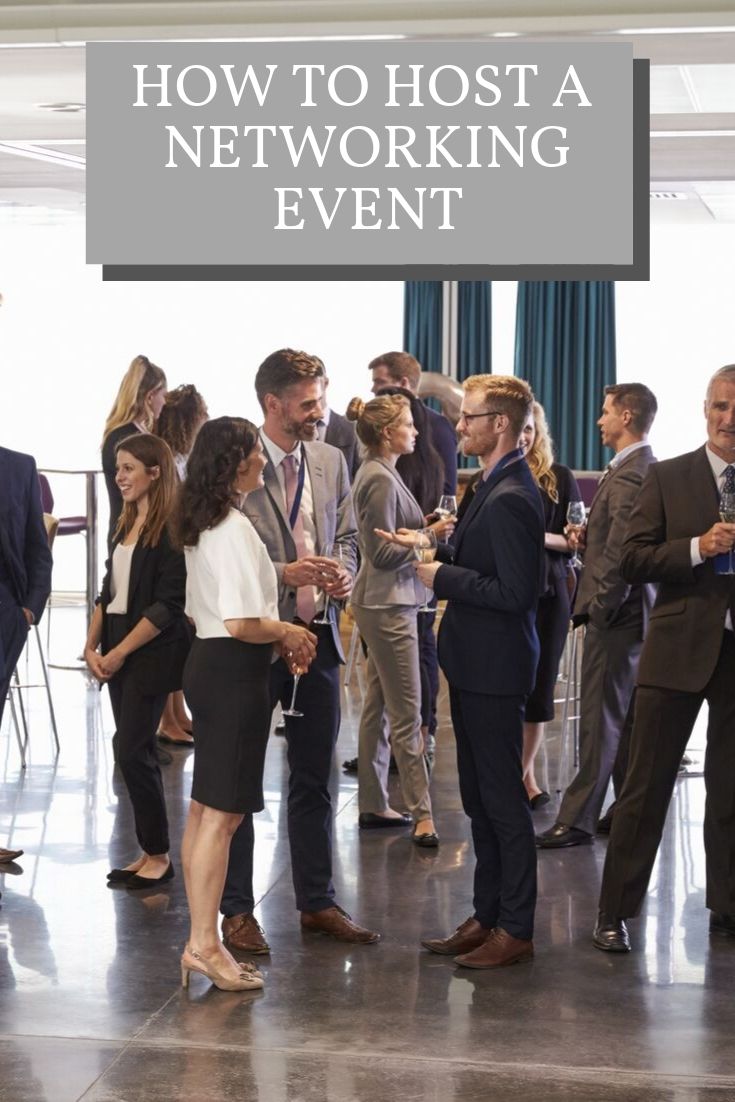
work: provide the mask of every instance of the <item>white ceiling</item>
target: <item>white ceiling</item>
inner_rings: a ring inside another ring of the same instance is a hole
[[[662,196],[652,201],[652,220],[662,222],[735,222],[735,8],[731,0],[707,0],[705,13],[675,0],[631,0],[615,4],[600,0],[530,0],[467,2],[460,0],[230,0],[226,2],[111,2],[39,3],[23,0],[0,6],[0,210],[6,220],[55,220],[82,211],[84,200],[84,65],[84,41],[106,39],[187,39],[390,34],[417,38],[515,34],[531,39],[578,37],[632,42],[635,56],[651,59],[651,190]]]

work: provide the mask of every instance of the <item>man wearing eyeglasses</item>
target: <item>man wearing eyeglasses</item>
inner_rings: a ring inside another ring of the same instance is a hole
[[[458,428],[464,454],[479,456],[483,476],[447,551],[440,554],[445,561],[417,566],[420,580],[448,603],[439,632],[439,661],[449,683],[451,714],[457,742],[458,770],[463,807],[471,822],[476,858],[473,914],[448,938],[423,941],[424,946],[435,953],[454,956],[455,963],[468,968],[493,968],[531,959],[536,890],[536,856],[530,808],[522,777],[522,729],[526,697],[533,687],[538,656],[535,616],[543,576],[544,518],[540,496],[518,444],[521,428],[532,412],[533,395],[527,383],[512,377],[477,375],[467,379]]]

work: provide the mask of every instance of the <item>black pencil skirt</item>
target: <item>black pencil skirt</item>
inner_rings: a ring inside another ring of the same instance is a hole
[[[195,746],[192,798],[204,805],[230,813],[253,813],[263,809],[263,771],[271,714],[269,675],[272,653],[272,644],[249,644],[230,638],[194,639],[184,670],[183,689],[192,715]]]

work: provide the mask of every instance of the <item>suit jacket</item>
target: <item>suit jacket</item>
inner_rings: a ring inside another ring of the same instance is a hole
[[[359,570],[351,598],[352,604],[365,607],[384,605],[419,605],[424,599],[426,590],[416,577],[415,567],[416,559],[413,551],[386,542],[375,534],[376,527],[386,531],[394,531],[402,527],[414,529],[423,527],[423,515],[419,505],[391,463],[381,458],[368,458],[360,467],[352,489],[361,557]]]
[[[471,692],[498,695],[527,695],[533,688],[539,651],[535,622],[536,610],[545,575],[544,542],[544,517],[541,497],[524,458],[493,472],[485,482],[480,482],[446,553],[453,565],[442,565],[435,575],[434,591],[439,599],[449,598],[438,634],[439,661],[452,687]]]
[[[51,589],[52,558],[43,521],[39,482],[35,461],[31,456],[0,447],[0,552],[2,556],[2,570],[18,605],[30,609],[36,622],[40,620]]]
[[[644,476],[655,460],[650,446],[646,445],[631,453],[602,480],[592,503],[587,526],[584,562],[574,607],[574,615],[587,615],[594,626],[602,630],[612,626],[636,622],[640,623],[640,638],[644,637],[655,595],[655,588],[649,585],[631,584],[621,574],[622,548],[632,510],[638,497]]]
[[[143,692],[151,694],[172,691],[181,687],[181,676],[190,642],[190,634],[184,614],[186,578],[184,554],[172,547],[168,533],[165,528],[156,547],[145,546],[139,540],[132,554],[128,596],[128,608],[124,618],[125,635],[144,617],[151,621],[161,633],[128,657],[121,671],[134,675]],[[121,637],[112,638],[106,609],[111,600],[111,557],[107,563],[99,599],[103,612],[102,639],[102,654],[106,653]]]
[[[339,542],[344,547],[346,568],[354,576],[356,568],[356,535],[347,466],[343,455],[331,445],[316,441],[304,444],[304,453],[311,483],[317,538],[316,554],[324,554],[330,545]],[[243,509],[266,546],[276,571],[279,589],[279,614],[282,620],[293,621],[296,614],[296,590],[283,583],[284,566],[298,557],[277,474],[269,457],[263,474],[265,488],[248,493]],[[334,602],[330,600],[329,611],[335,648],[342,662],[344,656],[338,629],[338,617]]]
[[[442,458],[444,465],[444,481],[443,494],[457,495],[457,469],[458,465],[457,452],[457,435],[451,424],[446,417],[427,406],[426,410],[428,418],[432,444]]]
[[[345,417],[330,409],[329,422],[326,429],[324,441],[340,450],[345,458],[351,483],[353,481],[361,462],[361,454],[354,424]]]
[[[716,574],[713,559],[708,559],[696,567],[691,566],[691,539],[707,531],[719,518],[719,500],[717,487],[704,447],[695,451],[650,467],[631,517],[622,555],[621,572],[630,583],[657,582],[659,587],[640,661],[638,684],[699,693],[708,683],[719,657],[727,607],[735,607],[735,577]]]

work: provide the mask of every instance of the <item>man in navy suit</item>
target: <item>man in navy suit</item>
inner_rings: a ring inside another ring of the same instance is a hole
[[[445,561],[417,567],[420,580],[448,602],[439,631],[439,661],[449,683],[451,715],[456,738],[460,789],[464,808],[471,821],[476,858],[473,914],[448,938],[423,941],[426,949],[453,957],[463,967],[492,968],[527,960],[533,956],[533,925],[536,895],[536,855],[530,807],[523,783],[521,757],[525,701],[534,684],[539,649],[534,617],[542,583],[544,555],[544,518],[540,495],[517,442],[522,426],[532,414],[533,393],[526,382],[512,377],[477,375],[466,380],[459,427],[464,454],[478,456],[483,468],[482,480],[455,533]]]
[[[35,462],[32,457],[0,447],[0,719],[1,723],[11,677],[22,652],[30,626],[39,621],[50,592],[52,559],[43,522],[39,483]],[[20,855],[20,851],[11,851],[0,848],[0,862],[6,862]]]

